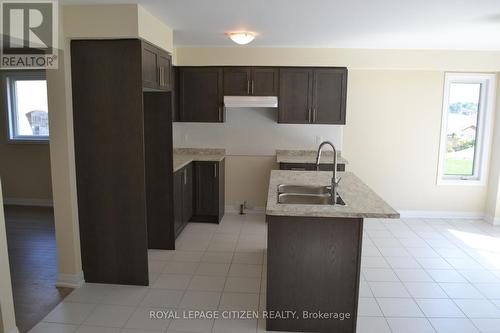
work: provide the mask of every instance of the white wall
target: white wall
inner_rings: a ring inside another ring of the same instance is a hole
[[[260,65],[305,66],[345,66],[349,68],[347,108],[347,125],[340,129],[330,129],[337,142],[341,142],[343,156],[349,160],[348,169],[356,173],[395,208],[412,214],[443,216],[480,217],[485,211],[487,192],[486,186],[440,186],[436,184],[440,135],[444,71],[500,72],[500,52],[403,50],[308,49],[234,47],[230,48],[176,48],[177,65]],[[266,192],[262,185],[267,183],[271,168],[276,167],[272,160],[259,152],[270,152],[287,142],[292,142],[287,148],[305,148],[315,144],[314,134],[318,129],[310,125],[297,125],[277,135],[271,132],[281,125],[261,120],[261,112],[233,113],[229,110],[227,124],[175,124],[175,143],[197,146],[216,145],[225,146],[230,154],[226,174],[232,181],[226,181],[226,204],[236,205],[247,199],[251,205],[265,207]],[[250,172],[256,168],[265,168],[264,172]],[[182,142],[182,134],[187,132],[187,138]],[[237,156],[241,152],[251,156]],[[251,182],[245,176],[250,173]]]
[[[321,140],[331,140],[340,150],[342,145],[342,126],[336,125],[311,125],[289,124],[277,124],[278,109],[274,108],[226,108],[226,123],[173,123],[174,147],[200,147],[225,148],[228,155],[257,155],[264,156],[275,155],[275,149],[316,149]]]
[[[16,326],[14,309],[12,291],[9,262],[7,244],[5,223],[4,214],[2,194],[2,185],[0,180],[0,332],[18,332]]]
[[[437,177],[444,77],[444,71],[416,71],[352,70],[350,73],[348,93],[349,107],[347,111],[350,119],[344,130],[344,155],[350,160],[349,169],[354,172],[392,205],[403,211],[421,211],[432,212],[437,215],[468,214],[481,215],[485,210],[486,186],[436,185]]]
[[[491,147],[491,151],[492,153],[489,174],[486,207],[486,216],[488,221],[494,224],[500,225],[500,80],[498,80],[496,113],[494,119],[494,128]]]
[[[350,69],[423,70],[452,71],[473,71],[496,72],[500,70],[500,51],[421,50],[338,49],[326,48],[271,48],[237,46],[233,47],[186,47],[176,48],[176,64],[180,66],[199,65],[258,65],[281,66],[346,66]]]
[[[105,39],[112,38],[142,38],[157,46],[169,52],[173,52],[173,34],[172,29],[138,4],[131,4],[109,5],[103,4],[97,5],[63,5],[65,22],[63,30],[59,33],[64,33],[66,37],[78,39],[91,38],[97,39],[101,38]]]

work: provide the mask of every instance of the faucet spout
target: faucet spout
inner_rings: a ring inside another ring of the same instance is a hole
[[[333,173],[331,183],[331,185],[332,205],[336,205],[337,195],[337,190],[339,182],[336,177],[337,167],[337,151],[335,147],[332,142],[328,141],[324,141],[319,145],[316,157],[316,168],[318,172],[320,169],[321,152],[323,147],[327,145],[331,146],[333,150]]]

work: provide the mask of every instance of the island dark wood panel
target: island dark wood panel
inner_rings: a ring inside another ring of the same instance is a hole
[[[317,169],[316,164],[314,163],[295,163],[279,162],[280,170],[308,171],[316,171]],[[333,163],[331,164],[325,164],[321,163],[319,169],[321,171],[332,171],[333,169]],[[341,163],[337,163],[337,171],[341,172],[345,171],[345,164]]]
[[[362,232],[363,218],[332,218],[271,216],[267,215],[268,229],[267,311],[296,311],[299,318],[267,319],[267,330],[278,331],[355,333],[356,326],[361,258]],[[333,313],[350,315],[350,319],[307,319],[302,316],[304,311],[311,313]]]

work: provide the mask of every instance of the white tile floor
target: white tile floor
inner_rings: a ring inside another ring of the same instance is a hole
[[[481,221],[435,219],[392,220],[370,219],[365,221],[358,324],[358,333],[500,333],[500,227],[493,227]],[[177,241],[177,251],[149,251],[151,287],[140,287],[87,284],[70,295],[33,329],[31,333],[94,333],[187,332],[200,333],[204,332],[223,333],[265,332],[264,322],[255,320],[148,320],[148,313],[151,309],[250,310],[265,309],[265,273],[266,226],[262,215],[226,215],[221,224],[190,223]]]

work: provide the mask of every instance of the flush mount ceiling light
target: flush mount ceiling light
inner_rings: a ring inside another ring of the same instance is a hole
[[[243,45],[247,44],[254,40],[255,36],[255,33],[251,32],[244,31],[240,31],[238,32],[231,32],[227,33],[228,37],[234,42],[238,44]]]

